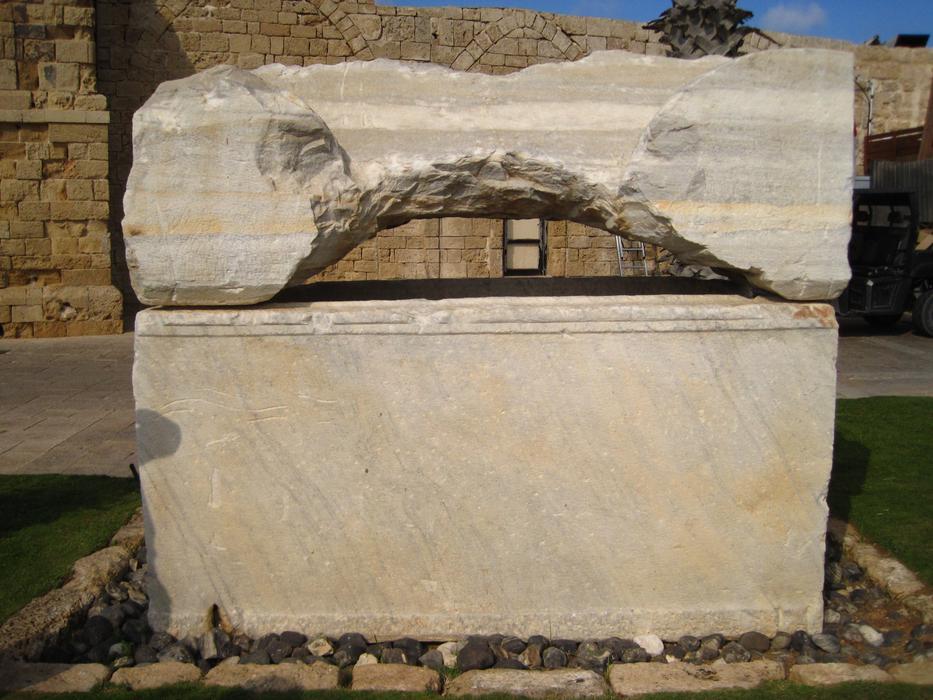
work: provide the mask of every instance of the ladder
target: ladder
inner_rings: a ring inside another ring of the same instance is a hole
[[[642,241],[637,241],[633,243],[626,240],[616,234],[615,238],[617,254],[619,265],[619,272],[620,276],[626,276],[626,270],[630,271],[632,276],[649,276],[648,262],[645,245]],[[634,258],[626,260],[625,253],[635,253]]]

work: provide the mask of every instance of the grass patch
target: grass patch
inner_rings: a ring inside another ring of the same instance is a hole
[[[829,503],[832,514],[853,524],[869,539],[885,548],[918,574],[927,584],[933,584],[933,423],[933,397],[874,397],[838,401],[833,471],[829,491]]]
[[[141,503],[136,480],[89,476],[43,475],[0,475],[0,623],[32,599],[56,587],[69,575],[74,561],[106,545],[110,538]]]
[[[266,700],[437,700],[438,695],[422,693],[327,691],[257,693],[239,689],[230,689],[187,684],[137,692],[111,687],[91,693],[47,694],[14,693],[0,696],[8,700],[87,700],[91,698],[110,700],[252,700],[259,698]],[[640,696],[644,700],[860,700],[928,700],[931,696],[931,688],[901,684],[865,683],[849,683],[828,687],[809,687],[781,681],[770,682],[751,690],[708,691],[698,693],[663,693]],[[483,696],[489,700],[513,700],[515,696],[498,694]],[[617,700],[613,694],[605,700]]]

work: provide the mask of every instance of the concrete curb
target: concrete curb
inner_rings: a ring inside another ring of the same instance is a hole
[[[76,561],[69,579],[63,586],[33,600],[0,626],[0,658],[30,661],[38,660],[46,649],[59,640],[77,619],[86,613],[108,583],[124,574],[128,568],[130,559],[143,542],[144,536],[141,509],[138,509],[129,520],[112,538],[109,546]]]
[[[933,592],[910,569],[876,545],[866,541],[854,526],[835,518],[828,518],[828,534],[842,545],[844,553],[855,561],[873,581],[886,590],[889,594],[922,617],[924,623],[933,623]]]

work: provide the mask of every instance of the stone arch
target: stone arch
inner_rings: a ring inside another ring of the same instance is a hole
[[[352,57],[361,60],[373,60],[375,57],[360,30],[349,16],[332,0],[309,0],[316,8],[339,32],[352,53]]]
[[[475,67],[482,56],[501,39],[507,37],[520,29],[530,29],[552,44],[559,56],[567,60],[575,60],[588,53],[557,25],[536,12],[530,11],[511,12],[489,25],[466,46],[450,65],[452,69],[468,71]]]

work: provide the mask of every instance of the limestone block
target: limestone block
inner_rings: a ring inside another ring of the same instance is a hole
[[[912,663],[901,664],[890,667],[889,672],[896,682],[920,685],[933,685],[933,661],[916,661]]]
[[[299,664],[260,665],[252,664],[238,664],[235,658],[226,661],[211,669],[204,678],[203,683],[208,686],[235,687],[258,693],[286,692],[290,691],[335,690],[338,686],[338,668],[324,663],[316,663],[311,665]]]
[[[173,661],[167,661],[153,664],[148,664],[136,667],[121,668],[115,671],[110,682],[115,685],[121,685],[126,686],[135,691],[147,690],[180,683],[194,683],[200,680],[202,675],[198,667],[192,664]]]
[[[840,663],[816,663],[812,664],[798,664],[791,667],[788,674],[788,679],[793,682],[811,686],[831,685],[841,683],[860,681],[877,682],[891,682],[893,679],[891,675],[877,666]]]
[[[625,697],[654,693],[697,692],[735,688],[753,688],[767,680],[784,680],[784,668],[780,663],[770,660],[759,660],[746,663],[729,664],[722,662],[710,665],[699,665],[680,662],[661,663],[615,664],[610,668],[609,681],[613,691],[618,695]]]
[[[416,667],[403,664],[382,664],[376,663],[362,666],[357,664],[353,671],[352,690],[370,691],[419,692],[439,692],[441,688],[441,678],[437,671],[428,668]]]
[[[593,671],[578,669],[564,669],[548,671],[529,671],[505,669],[489,669],[468,671],[449,682],[445,692],[445,696],[478,696],[495,694],[535,698],[581,698],[604,697],[608,695],[607,683]]]
[[[0,664],[0,692],[66,693],[89,692],[106,681],[110,674],[110,668],[101,664],[20,663],[6,661]]]
[[[292,302],[244,309],[146,310],[137,317],[134,377],[139,458],[152,582],[149,622],[180,637],[197,633],[215,603],[234,627],[255,637],[281,628],[334,636],[351,628],[377,640],[411,636],[437,640],[475,633],[585,637],[760,632],[821,628],[823,559],[834,416],[836,331],[831,307],[726,297],[657,295],[632,297],[497,297],[436,300]]]
[[[375,232],[415,219],[457,216],[567,219],[665,247],[685,262],[721,268],[790,299],[826,299],[836,296],[846,284],[853,153],[852,54],[815,49],[768,51],[732,60],[715,56],[693,61],[603,51],[579,61],[539,65],[508,76],[493,76],[383,60],[303,67],[263,66],[250,72],[225,65],[161,85],[134,117],[134,161],[124,202],[127,255],[135,290],[145,304],[241,304],[261,301],[327,267]]]

